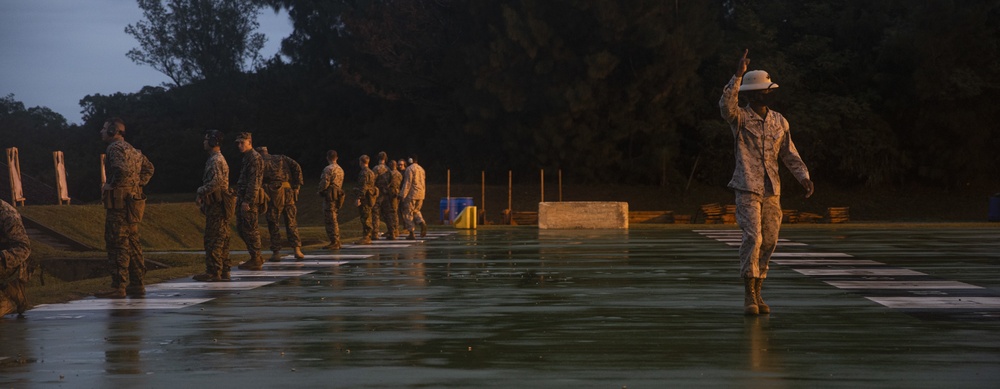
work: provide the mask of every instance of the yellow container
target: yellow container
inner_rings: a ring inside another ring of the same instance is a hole
[[[454,227],[458,229],[477,229],[477,206],[466,206],[456,219],[454,223]]]

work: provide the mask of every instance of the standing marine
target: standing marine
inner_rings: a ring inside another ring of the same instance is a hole
[[[23,314],[27,308],[27,300],[25,292],[26,285],[29,280],[28,263],[28,258],[30,254],[30,242],[20,216],[16,209],[7,202],[0,200],[0,250],[0,317],[15,312],[19,315]]]
[[[375,185],[376,175],[368,166],[370,158],[366,155],[362,155],[358,161],[360,171],[357,180],[357,185],[355,189],[355,193],[357,197],[356,204],[359,210],[359,215],[362,228],[362,237],[354,244],[367,245],[372,243],[371,235],[373,230],[371,216],[378,194],[378,190]]]
[[[420,237],[426,236],[426,223],[420,210],[422,206],[425,196],[426,184],[426,178],[425,171],[418,163],[416,155],[412,155],[409,160],[409,165],[404,173],[399,196],[403,205],[403,210],[405,226],[409,233],[406,239],[413,240],[415,239],[414,233],[416,226],[420,226]]]
[[[372,216],[371,218],[373,227],[371,237],[372,240],[377,240],[378,238],[380,227],[380,222],[384,222],[384,220],[380,220],[383,213],[381,210],[382,206],[381,201],[382,197],[381,195],[377,197],[376,202],[372,209]],[[377,155],[377,164],[370,169],[375,173],[376,178],[389,169],[386,164],[387,156],[386,151],[380,151]]]
[[[110,290],[94,293],[96,297],[108,298],[141,297],[145,295],[144,279],[145,267],[139,235],[139,226],[144,212],[146,199],[142,189],[150,180],[154,171],[152,163],[139,151],[124,140],[125,125],[122,119],[115,117],[107,120],[100,132],[101,139],[107,143],[105,173],[107,180],[102,189],[102,198],[106,211],[105,240],[112,282]]]
[[[239,269],[250,270],[261,270],[263,263],[261,255],[261,243],[258,225],[259,221],[258,217],[260,208],[266,205],[266,195],[262,189],[263,163],[261,156],[252,147],[252,134],[248,132],[242,132],[237,137],[235,142],[239,151],[243,154],[240,174],[237,182],[236,205],[237,230],[245,244],[250,255],[250,259],[239,265]]]
[[[304,258],[301,248],[301,242],[297,225],[297,210],[296,203],[298,199],[299,190],[303,182],[301,167],[295,160],[284,155],[269,154],[267,147],[256,148],[263,160],[263,178],[262,185],[269,198],[269,202],[266,217],[270,239],[270,248],[273,254],[270,261],[279,261],[282,246],[279,222],[284,222],[288,246],[292,248],[295,258],[300,259]]]
[[[230,281],[231,265],[229,258],[230,229],[229,224],[233,216],[235,201],[235,196],[230,192],[229,183],[229,168],[225,158],[221,152],[221,144],[224,139],[222,132],[217,130],[207,130],[203,142],[203,148],[207,151],[208,155],[203,175],[203,185],[197,189],[196,204],[206,217],[206,221],[204,237],[205,261],[206,273],[193,276],[193,280],[205,282]]]
[[[326,154],[326,159],[328,163],[321,174],[318,186],[319,194],[323,199],[323,211],[325,230],[330,243],[323,248],[330,250],[336,250],[341,248],[340,233],[338,218],[338,212],[345,202],[346,195],[342,188],[344,179],[344,170],[337,164],[338,156],[336,150],[329,150]]]
[[[387,169],[376,177],[376,186],[379,192],[377,203],[381,214],[381,218],[386,225],[386,229],[385,236],[387,240],[394,240],[398,232],[398,211],[399,201],[398,196],[400,189],[402,179],[402,175],[396,168],[396,162],[389,159]]]

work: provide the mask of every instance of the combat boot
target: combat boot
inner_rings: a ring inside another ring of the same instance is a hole
[[[25,287],[26,283],[19,280],[15,280],[7,284],[7,288],[4,288],[3,292],[7,297],[15,306],[16,311],[20,316],[27,308],[27,300],[25,292]],[[1,317],[4,314],[0,314]]]
[[[116,287],[105,291],[94,293],[94,297],[101,298],[118,299],[126,297],[126,292],[124,287]]]
[[[222,281],[221,276],[217,274],[211,273],[202,273],[204,274],[199,274],[192,277],[193,280],[201,282],[217,282]]]
[[[744,303],[744,311],[745,315],[758,315],[759,311],[758,307],[756,303],[756,298],[755,296],[756,292],[755,285],[756,283],[754,278],[744,278],[744,288],[745,292]]]
[[[405,238],[408,240],[415,240],[415,236],[413,231],[410,231],[407,237]]]
[[[278,250],[274,250],[272,255],[269,259],[269,261],[274,262],[280,262],[281,258],[280,251]]]
[[[294,257],[299,260],[304,259],[305,257],[304,253],[302,252],[300,247],[296,246],[298,247],[294,247]]]
[[[386,233],[385,238],[387,240],[394,240],[396,239],[395,232],[388,232],[390,233]]]
[[[252,271],[257,271],[262,270],[262,265],[263,261],[259,258],[253,259],[253,258],[237,266],[240,269]]]
[[[324,246],[324,249],[331,250],[337,250],[341,249],[341,243],[338,239],[337,241],[333,242],[326,246]]]
[[[758,308],[759,314],[769,314],[770,310],[769,306],[763,301],[761,293],[763,278],[754,278],[754,292],[755,302]]]
[[[230,281],[231,279],[231,268],[227,265],[222,268],[222,269],[219,276],[221,281]]]
[[[426,237],[427,229],[426,223],[420,223],[420,237]]]
[[[17,308],[16,304],[5,296],[0,295],[0,317],[10,314],[10,313],[14,313]]]
[[[354,244],[359,245],[371,245],[372,241],[369,236],[365,236],[355,242]]]
[[[143,297],[146,293],[144,285],[141,284],[137,285],[129,285],[126,289],[126,295],[130,297]]]

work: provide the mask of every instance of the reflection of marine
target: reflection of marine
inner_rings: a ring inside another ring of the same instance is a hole
[[[263,177],[262,186],[270,199],[266,216],[270,239],[270,248],[273,253],[271,260],[276,261],[280,259],[281,239],[279,220],[284,223],[289,246],[292,247],[296,258],[303,259],[304,255],[301,251],[301,242],[297,226],[297,207],[298,193],[303,181],[300,165],[292,158],[282,155],[270,155],[266,147],[258,147],[257,150],[261,155],[263,163]]]
[[[27,301],[25,295],[25,288],[29,278],[27,261],[30,254],[30,243],[19,214],[14,207],[5,201],[0,200],[0,241],[0,317],[15,312],[22,314],[27,308]]]
[[[398,194],[401,186],[402,176],[396,169],[396,162],[390,160],[387,168],[380,174],[376,177],[376,186],[379,190],[379,194],[377,203],[382,219],[386,225],[386,239],[391,240],[395,239],[398,231],[398,207],[399,203]]]
[[[403,211],[405,226],[409,233],[407,239],[413,240],[415,227],[419,224],[421,231],[421,237],[426,236],[426,224],[422,216],[421,209],[425,196],[425,172],[418,163],[416,156],[410,156],[410,164],[404,173],[399,196],[402,202]]]
[[[229,167],[220,150],[220,145],[223,140],[223,134],[216,130],[209,130],[206,134],[203,146],[209,153],[209,157],[206,163],[203,175],[203,185],[197,189],[196,203],[206,216],[206,222],[204,240],[206,270],[204,274],[200,274],[193,277],[196,281],[222,281],[230,279],[229,244],[229,227],[234,199],[229,189]]]
[[[376,202],[372,209],[372,214],[371,218],[373,227],[371,235],[371,240],[377,240],[379,235],[380,225],[381,218],[382,213],[381,195],[377,197]],[[375,173],[376,178],[388,170],[386,164],[387,156],[386,152],[382,151],[378,153],[377,158],[378,163],[370,169]]]
[[[355,244],[372,244],[371,235],[373,230],[371,218],[372,210],[378,195],[378,190],[375,186],[376,174],[368,167],[369,159],[368,155],[362,155],[359,159],[359,164],[360,170],[357,181],[357,185],[355,189],[355,193],[357,197],[356,205],[359,210],[359,215],[362,228],[362,236]]]
[[[346,196],[342,188],[344,177],[344,171],[337,163],[337,152],[330,149],[327,153],[327,160],[329,164],[324,170],[321,175],[318,187],[320,196],[323,198],[323,211],[325,228],[327,236],[331,243],[324,248],[333,250],[341,248],[338,214],[339,210],[342,206]]]
[[[261,270],[263,262],[261,255],[261,244],[258,226],[258,215],[259,209],[265,202],[264,193],[261,188],[263,168],[261,156],[252,147],[252,133],[242,132],[236,139],[237,147],[243,155],[241,169],[237,185],[236,215],[237,219],[237,229],[249,252],[250,256],[249,260],[239,265],[239,269],[250,270]]]
[[[123,139],[125,128],[123,121],[117,117],[107,120],[100,133],[102,139],[109,144],[106,151],[106,181],[102,194],[106,211],[105,240],[112,280],[111,290],[95,293],[97,297],[122,298],[126,296],[143,296],[145,292],[143,280],[145,269],[139,235],[139,226],[145,206],[145,196],[142,192],[142,188],[152,177],[154,168],[148,159]]]

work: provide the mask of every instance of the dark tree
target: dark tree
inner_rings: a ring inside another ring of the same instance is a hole
[[[248,0],[136,0],[144,14],[145,20],[127,26],[125,32],[137,39],[141,46],[128,51],[127,56],[134,62],[150,66],[168,76],[175,85],[184,85],[200,79],[210,79],[245,71],[260,63],[260,51],[266,40],[263,34],[254,32],[258,26],[257,17],[260,8]]]

